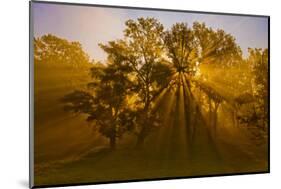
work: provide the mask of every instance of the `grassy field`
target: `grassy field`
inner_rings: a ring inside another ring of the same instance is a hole
[[[196,104],[191,100],[191,96],[185,92],[186,83],[174,90],[170,89],[165,91],[161,96],[157,108],[163,119],[164,124],[150,134],[145,141],[144,149],[134,149],[135,139],[132,134],[128,134],[118,141],[118,147],[114,152],[107,148],[108,141],[97,133],[93,131],[92,127],[85,122],[85,117],[66,113],[59,101],[62,96],[78,88],[83,88],[89,80],[88,67],[83,68],[78,72],[73,68],[66,65],[59,67],[43,65],[35,65],[35,174],[35,185],[67,184],[141,179],[207,175],[267,171],[266,145],[262,147],[256,146],[250,141],[246,131],[241,128],[236,128],[227,120],[219,119],[216,137],[212,135],[207,123],[201,114],[196,113]],[[193,128],[195,128],[191,145],[185,140],[189,137],[185,126],[192,120]]]

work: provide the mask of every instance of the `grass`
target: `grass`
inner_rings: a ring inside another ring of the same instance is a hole
[[[108,141],[97,133],[93,131],[91,126],[87,125],[83,116],[77,116],[64,112],[58,100],[65,94],[83,86],[88,82],[89,76],[86,71],[89,68],[79,68],[85,71],[74,72],[72,68],[54,67],[41,65],[36,67],[35,98],[35,185],[45,185],[99,182],[136,179],[143,179],[205,175],[267,171],[267,152],[266,145],[262,147],[254,146],[249,139],[246,131],[241,128],[234,128],[230,118],[224,113],[224,119],[219,119],[217,132],[215,138],[211,133],[208,124],[196,111],[194,102],[186,91],[186,82],[175,89],[166,90],[159,100],[157,108],[163,119],[163,125],[149,135],[145,142],[143,149],[134,150],[135,138],[132,134],[128,134],[118,142],[118,147],[114,152],[107,149]],[[195,128],[192,142],[190,142],[190,131],[186,128],[191,127]]]

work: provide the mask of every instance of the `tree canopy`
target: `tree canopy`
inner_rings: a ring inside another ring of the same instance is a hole
[[[126,21],[123,38],[111,41],[99,45],[107,55],[107,61],[93,63],[90,72],[92,79],[88,84],[88,89],[84,91],[76,91],[65,96],[62,101],[66,104],[65,108],[70,111],[87,114],[87,120],[95,123],[103,135],[110,139],[111,148],[115,148],[116,139],[128,131],[133,131],[137,136],[137,145],[142,146],[145,139],[153,128],[159,124],[159,116],[155,108],[155,99],[170,90],[170,86],[176,84],[177,96],[181,95],[181,89],[185,100],[186,112],[191,115],[192,102],[198,100],[202,105],[202,110],[207,110],[212,124],[216,125],[219,109],[224,104],[229,103],[238,119],[237,107],[246,104],[247,111],[256,96],[261,105],[263,105],[263,112],[267,112],[265,105],[267,101],[267,61],[268,54],[267,50],[249,49],[249,59],[243,59],[241,50],[234,37],[221,29],[214,30],[203,23],[195,22],[190,26],[186,23],[175,23],[170,29],[164,30],[164,26],[156,19],[147,17]],[[90,58],[83,52],[80,43],[70,43],[65,40],[49,35],[35,41],[35,57],[43,54],[47,57],[59,57],[63,54],[69,54],[69,50],[73,51],[72,56],[66,59],[68,63],[88,62]],[[220,87],[221,83],[243,88],[238,95],[231,95]],[[246,72],[252,74],[254,82],[250,81],[249,75],[242,74],[241,68],[246,69]],[[218,81],[216,73],[224,73],[225,77]],[[200,74],[200,70],[204,65],[208,69]],[[252,85],[252,92],[244,89]],[[247,115],[240,110],[239,114]],[[266,117],[268,113],[264,113],[262,117]],[[192,125],[189,120],[186,125]],[[232,78],[238,78],[238,82]]]
[[[66,40],[50,34],[46,35],[41,36],[43,37],[34,38],[34,59],[35,63],[52,63],[56,65],[63,64],[70,64],[74,66],[77,66],[90,63],[90,59],[88,55],[86,54],[82,48],[82,45],[78,42],[70,42]]]

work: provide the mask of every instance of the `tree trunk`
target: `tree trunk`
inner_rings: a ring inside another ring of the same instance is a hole
[[[114,135],[109,138],[110,140],[110,149],[113,150],[116,148],[116,136]]]
[[[208,98],[209,110],[209,122],[211,129],[213,125],[211,124],[213,123],[212,118],[213,117],[212,114],[212,102],[210,97]]]
[[[148,120],[148,112],[146,112],[148,111],[144,112],[144,116],[142,122],[141,121],[142,125],[141,129],[137,136],[136,148],[142,148],[144,143],[145,138],[147,135],[149,124],[147,118]]]
[[[144,140],[147,134],[148,126],[147,120],[149,116],[150,103],[151,103],[149,87],[149,83],[146,83],[146,87],[145,98],[144,100],[145,104],[143,110],[143,115],[144,113],[143,120],[143,126],[142,124],[140,132],[137,137],[136,148],[142,148],[144,143]]]
[[[146,83],[145,86],[145,98],[144,103],[145,101],[144,111],[147,112],[148,108],[149,110],[150,100],[150,94],[149,87],[149,83]]]

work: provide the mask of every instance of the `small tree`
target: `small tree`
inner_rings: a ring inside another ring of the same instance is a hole
[[[88,84],[89,91],[75,91],[63,97],[61,102],[65,103],[65,110],[77,113],[87,114],[87,121],[92,122],[98,129],[101,134],[109,139],[111,149],[115,149],[116,145],[116,140],[121,137],[123,133],[133,128],[135,120],[135,113],[127,105],[126,98],[130,93],[130,87],[131,83],[128,79],[127,74],[128,69],[124,66],[111,63],[104,65],[97,62],[91,69],[91,73],[93,81]]]

